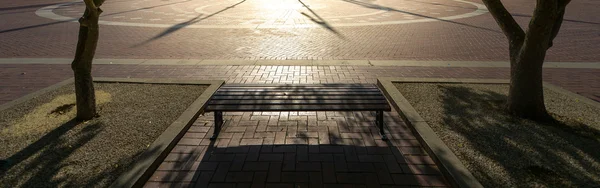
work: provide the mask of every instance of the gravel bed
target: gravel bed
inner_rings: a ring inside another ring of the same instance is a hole
[[[71,120],[75,117],[75,99],[73,86],[69,85],[0,112],[0,159],[8,159],[9,163],[0,168],[0,187],[107,187],[136,160],[143,151],[208,87],[204,85],[172,85],[117,83],[95,83],[97,99],[97,107],[100,117],[86,122],[79,123]]]
[[[559,122],[543,124],[513,117],[504,112],[504,106],[508,89],[507,84],[451,84],[429,83],[393,83],[436,133],[471,172],[486,187],[600,187],[600,110],[577,100],[549,90],[544,91],[547,110]]]

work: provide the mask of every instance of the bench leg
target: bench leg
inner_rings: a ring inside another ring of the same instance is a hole
[[[221,111],[215,111],[214,114],[214,123],[215,125],[213,135],[210,139],[211,140],[215,140],[217,138],[223,124],[223,116]]]
[[[376,124],[379,130],[379,132],[382,138],[382,140],[387,140],[387,138],[384,132],[384,126],[383,128],[384,123],[383,118],[383,111],[376,111]]]

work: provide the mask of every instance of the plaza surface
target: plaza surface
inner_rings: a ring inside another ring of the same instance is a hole
[[[375,83],[377,77],[495,78],[504,79],[509,77],[507,41],[480,0],[276,0],[140,0],[109,0],[102,6],[101,33],[93,75],[99,77],[117,77],[222,80],[228,83]],[[441,174],[396,112],[386,113],[386,130],[392,139],[387,142],[380,140],[372,122],[373,114],[366,112],[346,113],[322,112],[225,113],[227,122],[218,140],[209,142],[212,123],[212,114],[200,117],[147,183],[148,187],[194,186],[199,187],[265,187],[337,187],[449,186]],[[0,105],[71,77],[70,60],[74,55],[78,25],[76,21],[84,9],[82,1],[20,1],[0,0]],[[583,0],[572,2],[568,7],[563,26],[547,56],[548,67],[544,69],[544,80],[600,102],[600,38],[599,1]],[[534,1],[503,1],[520,24],[525,28],[534,6]]]

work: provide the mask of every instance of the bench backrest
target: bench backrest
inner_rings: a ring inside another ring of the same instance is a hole
[[[390,111],[391,108],[386,99],[377,86],[373,84],[286,84],[282,85],[264,84],[225,84],[211,97],[205,111]]]

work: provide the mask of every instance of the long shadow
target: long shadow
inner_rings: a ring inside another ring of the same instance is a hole
[[[415,16],[431,19],[448,23],[456,24],[473,28],[480,29],[484,30],[498,33],[502,33],[502,32],[495,30],[487,28],[472,25],[458,22],[450,20],[447,20],[420,14],[410,12],[396,9],[389,7],[379,5],[355,0],[341,0],[343,1],[361,6],[368,8],[380,10],[391,11],[399,12],[402,13]]]
[[[25,9],[36,8],[48,6],[57,4],[55,3],[48,3],[44,4],[28,5],[23,6],[9,7],[0,7],[0,11],[7,11],[14,10]]]
[[[448,185],[438,168],[434,166],[433,160],[427,156],[416,138],[412,136],[408,128],[390,115],[386,115],[386,131],[390,140],[382,141],[375,123],[375,114],[362,112],[338,112],[349,118],[344,121],[336,121],[337,125],[310,125],[290,124],[264,125],[266,130],[257,130],[260,124],[244,126],[245,132],[229,131],[230,128],[240,128],[240,118],[225,114],[221,135],[214,141],[208,140],[214,128],[211,114],[198,121],[210,122],[199,126],[193,126],[190,130],[204,128],[202,140],[198,146],[178,145],[167,158],[157,173],[164,178],[153,181],[171,182],[187,187],[209,187],[230,186],[263,187],[276,186],[281,183],[292,184],[296,187],[322,187],[326,184],[330,186],[367,186],[394,185],[409,186],[428,185],[433,186]],[[266,95],[265,91],[257,90],[243,92],[235,90],[233,86],[229,92],[240,92],[239,98],[256,99],[255,95]],[[304,99],[294,95],[278,96],[274,95],[267,99],[288,101]],[[314,92],[323,90],[307,87],[295,87],[296,91]],[[289,91],[291,85],[277,84],[276,90]],[[261,139],[258,144],[247,144],[240,139]],[[317,95],[309,99],[323,101],[327,99]],[[360,137],[346,137],[347,134],[360,135]],[[258,134],[264,134],[272,136],[258,136]],[[289,104],[283,102],[275,104]]]
[[[577,20],[567,19],[563,19],[563,21],[570,22],[578,23],[589,24],[596,25],[600,25],[600,23],[598,22],[593,22]],[[519,14],[511,14],[512,16],[519,17],[525,17],[529,18],[533,17],[531,15]]]
[[[468,162],[473,165],[470,170],[486,187],[523,187],[535,184],[548,187],[595,187],[599,186],[600,169],[597,168],[600,163],[600,131],[587,125],[572,121],[556,121],[552,123],[540,124],[527,120],[523,120],[507,115],[504,111],[504,103],[506,99],[506,95],[491,91],[481,90],[476,91],[468,87],[446,85],[437,87],[443,93],[441,97],[444,113],[442,122],[435,122],[441,126],[447,127],[453,134],[458,134],[468,142],[478,154],[504,169],[510,183],[498,180],[498,173],[489,173],[491,169],[487,164],[480,164],[481,159],[476,162]],[[465,158],[470,158],[469,154]]]
[[[4,30],[0,30],[0,34],[23,30],[36,28],[63,23],[72,22],[76,21],[80,18],[76,18],[67,20],[61,21],[59,21],[41,24],[36,25],[32,25],[23,27],[10,29]],[[121,14],[132,12],[149,9],[176,4],[183,3],[183,2],[192,1],[190,0],[185,0],[185,1],[170,3],[153,6],[136,9],[125,11],[106,14],[101,15],[101,17],[111,16]]]
[[[0,172],[4,176],[15,166],[24,161],[31,159],[23,168],[28,169],[11,175],[18,179],[6,179],[10,184],[15,185],[19,184],[23,187],[41,187],[46,186],[55,187],[66,184],[70,184],[68,177],[55,177],[61,169],[69,165],[63,162],[68,156],[94,138],[101,130],[101,125],[98,123],[88,125],[75,135],[75,141],[70,142],[66,139],[61,137],[76,126],[81,124],[74,120],[71,120],[45,135],[37,141],[8,158],[8,166]],[[23,183],[16,183],[24,180],[20,179],[28,176],[31,177]]]
[[[148,43],[166,36],[171,34],[181,29],[193,24],[209,18],[214,16],[225,11],[235,7],[240,4],[244,3],[247,0],[242,0],[242,1],[227,7],[223,9],[211,14],[204,17],[200,17],[203,15],[198,15],[198,16],[189,20],[172,26],[155,36],[141,43],[131,46],[133,47],[137,47]]]
[[[338,37],[343,39],[345,40],[346,38],[334,28],[329,24],[321,17],[308,6],[301,0],[298,0],[303,6],[304,7],[312,13],[316,18],[316,19],[313,17],[303,12],[301,14],[307,17],[312,21],[332,32],[338,36]]]
[[[48,143],[52,143],[55,139],[63,135],[70,130],[75,127],[79,123],[74,119],[67,122],[46,134],[35,142],[29,145],[13,155],[6,159],[7,163],[5,164],[4,168],[0,168],[0,173],[3,173],[11,169],[11,168],[35,154],[45,147],[46,147]]]
[[[439,3],[435,3],[423,1],[411,0],[407,0],[405,1],[410,1],[420,3],[434,5],[449,7],[459,8],[463,9],[472,10],[478,10],[475,8],[469,8],[460,6],[448,5]]]

